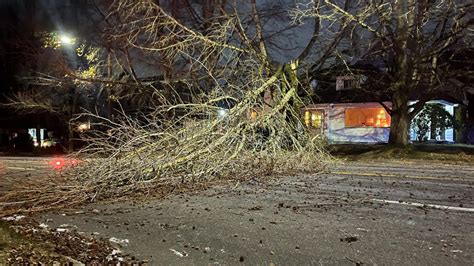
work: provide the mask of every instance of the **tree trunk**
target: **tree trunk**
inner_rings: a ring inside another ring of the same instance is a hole
[[[408,145],[409,141],[409,132],[411,119],[410,118],[408,110],[408,97],[402,92],[398,92],[393,96],[392,101],[393,107],[392,105],[391,123],[389,139],[389,144],[396,146],[404,146]]]
[[[71,121],[74,116],[76,112],[76,107],[78,99],[78,96],[77,89],[74,87],[71,88],[72,96],[70,110],[70,116],[68,122],[68,152],[71,153],[74,151],[74,128],[72,124],[71,125]]]
[[[437,130],[436,117],[435,117],[432,112],[430,115],[430,140],[437,140]]]
[[[71,153],[74,151],[74,129],[70,123],[68,126],[68,152]]]

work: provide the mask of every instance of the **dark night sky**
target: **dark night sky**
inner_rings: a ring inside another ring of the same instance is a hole
[[[17,3],[14,1],[8,1],[4,0],[0,2],[0,59],[0,92],[5,93],[10,86],[14,86],[14,77],[18,71],[20,64],[19,60],[15,60],[20,50],[16,45],[14,40],[16,36],[21,36],[20,32],[24,32],[26,27],[21,24],[21,13]]]

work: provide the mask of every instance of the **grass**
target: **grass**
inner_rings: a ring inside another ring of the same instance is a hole
[[[328,148],[329,152],[336,157],[349,160],[368,161],[393,159],[398,160],[420,160],[437,161],[449,163],[474,163],[474,145],[450,144],[413,144],[403,148],[390,146],[385,144],[375,144],[371,145],[367,144],[341,144],[337,145],[330,145]]]

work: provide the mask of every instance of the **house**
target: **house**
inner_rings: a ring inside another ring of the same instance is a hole
[[[304,120],[307,127],[315,134],[319,134],[327,139],[330,143],[381,143],[388,142],[390,127],[390,117],[383,106],[379,103],[375,102],[364,102],[360,103],[324,103],[309,105],[303,109],[304,115]]]
[[[52,146],[52,136],[60,136],[64,131],[63,122],[62,124],[60,118],[45,113],[23,114],[17,114],[13,111],[9,109],[0,107],[0,151],[4,151],[8,152],[13,151],[23,151],[15,146],[15,139],[18,140],[20,135],[23,140],[31,139],[31,144],[35,147],[47,147]]]
[[[391,120],[390,116],[383,105],[378,102],[362,102],[352,103],[323,103],[308,105],[303,110],[304,121],[306,125],[313,134],[318,134],[325,137],[331,143],[387,143],[389,138]],[[448,128],[435,137],[437,141],[451,142],[455,141],[454,128]],[[436,103],[442,105],[445,110],[452,115],[454,115],[454,108],[459,105],[443,100],[435,100],[427,103]],[[410,130],[410,140],[417,141],[418,137],[413,125]],[[384,102],[384,105],[390,108],[391,102]],[[428,133],[427,139],[432,139],[430,133]]]
[[[315,93],[314,104],[309,105],[302,109],[302,114],[305,124],[313,134],[320,135],[327,139],[330,143],[387,143],[389,138],[391,118],[386,109],[391,107],[390,95],[383,89],[374,89],[372,85],[383,80],[384,76],[380,66],[369,65],[357,65],[349,71],[345,68],[334,68],[320,74],[312,80],[311,85]],[[453,118],[461,107],[465,109],[465,103],[453,94],[440,94],[436,99],[428,102],[441,105]],[[451,143],[458,141],[461,137],[456,137],[455,128],[447,128],[434,137],[429,132],[425,139]],[[409,133],[411,141],[417,141],[418,137],[414,126],[412,125]],[[419,96],[413,94],[411,103],[414,103]],[[369,82],[372,89],[366,89]]]

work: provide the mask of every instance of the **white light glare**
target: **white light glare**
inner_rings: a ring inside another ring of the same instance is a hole
[[[79,125],[78,125],[77,129],[79,132],[83,132],[89,130],[90,130],[91,127],[90,122],[86,122],[88,123],[83,123]]]
[[[74,39],[70,36],[65,34],[63,34],[59,36],[60,43],[67,45],[70,45],[74,43]]]
[[[228,110],[224,109],[219,109],[218,112],[218,117],[221,118],[225,118],[223,117],[227,116]]]

